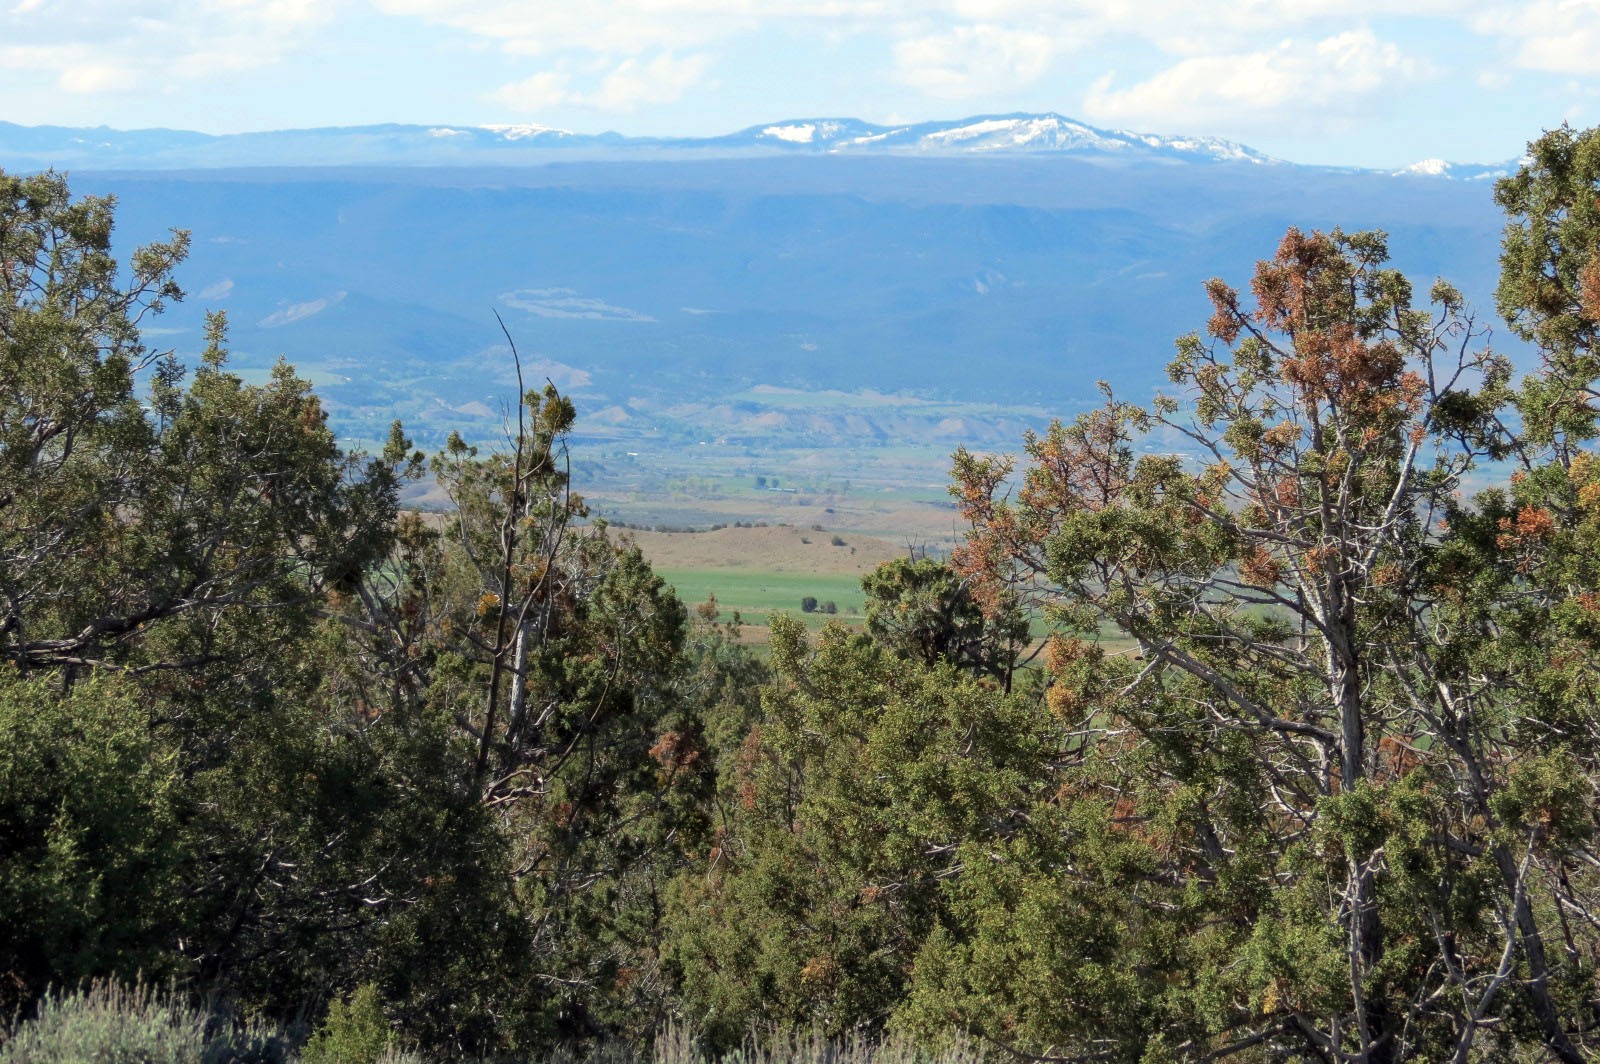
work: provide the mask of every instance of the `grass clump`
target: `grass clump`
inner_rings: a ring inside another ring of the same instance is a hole
[[[0,1064],[283,1064],[290,1059],[288,1044],[278,1033],[255,1023],[238,1023],[189,1006],[140,982],[129,986],[105,980],[75,991],[46,995],[32,1017],[14,1026],[0,1045]]]
[[[362,985],[349,998],[332,1003],[326,1019],[297,1054],[282,1032],[190,1006],[143,983],[98,982],[85,989],[46,996],[30,1018],[10,1028],[0,1046],[0,1064],[427,1064],[436,1059],[407,1050],[388,1022],[374,985]],[[898,1035],[879,1040],[861,1035],[833,1039],[819,1032],[774,1032],[750,1037],[729,1052],[711,1053],[687,1030],[669,1026],[658,1035],[649,1053],[627,1042],[603,1042],[585,1048],[561,1047],[523,1064],[986,1064],[981,1049],[960,1039],[932,1051]]]
[[[710,1055],[685,1031],[670,1027],[657,1036],[650,1064],[766,1064],[986,1064],[982,1048],[958,1037],[936,1048],[925,1047],[902,1035],[874,1037],[859,1033],[842,1037],[831,1037],[820,1031],[770,1032],[763,1037],[751,1036],[736,1048],[719,1056]]]

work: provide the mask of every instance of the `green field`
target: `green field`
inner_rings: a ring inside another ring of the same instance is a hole
[[[728,620],[736,609],[746,623],[765,626],[771,613],[786,612],[802,618],[809,626],[818,627],[831,618],[851,624],[864,624],[863,599],[859,577],[848,574],[815,574],[750,570],[661,568],[656,571],[675,588],[680,599],[690,606],[703,602],[714,592],[720,607],[720,619]],[[834,601],[839,612],[831,617],[821,613],[801,614],[801,599],[807,595],[815,597],[819,603]]]

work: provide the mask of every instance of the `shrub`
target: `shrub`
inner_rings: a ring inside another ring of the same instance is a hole
[[[177,746],[153,733],[128,684],[104,677],[81,681],[63,696],[60,681],[43,674],[26,678],[9,666],[0,672],[0,974],[0,1026],[53,987],[76,987],[116,972],[145,972],[159,984],[174,962],[169,933],[180,897],[175,878],[183,856],[173,807]]]
[[[114,982],[96,982],[85,989],[42,998],[33,1017],[14,1028],[0,1049],[0,1064],[282,1064],[289,1059],[287,1040],[277,1032],[252,1023],[236,1023],[184,1005],[142,983],[127,987]]]
[[[803,613],[814,613],[818,608],[818,602],[816,598],[808,595],[803,597],[801,601],[801,608]]]
[[[383,1011],[377,989],[372,983],[359,986],[346,1000],[333,1002],[324,1022],[302,1050],[300,1064],[400,1064],[413,1058],[398,1049],[394,1034]]]

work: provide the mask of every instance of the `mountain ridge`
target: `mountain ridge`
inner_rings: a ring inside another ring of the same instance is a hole
[[[158,170],[266,166],[390,165],[413,166],[538,165],[555,161],[639,158],[702,158],[797,155],[871,155],[920,156],[1071,155],[1096,160],[1175,164],[1303,167],[1234,141],[1213,137],[1148,133],[1097,127],[1051,111],[972,115],[961,119],[884,125],[847,117],[794,118],[753,125],[727,134],[705,137],[630,136],[614,132],[586,134],[533,123],[480,125],[390,123],[217,134],[166,128],[119,130],[108,127],[26,126],[0,120],[0,165],[16,168],[68,168]],[[1430,159],[1397,170],[1350,167],[1304,167],[1322,171],[1383,173],[1391,176],[1475,180],[1497,177],[1513,170],[1516,163],[1466,164]]]

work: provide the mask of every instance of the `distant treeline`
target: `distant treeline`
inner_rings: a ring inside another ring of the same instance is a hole
[[[213,1059],[532,1059],[692,1037],[710,1055],[758,1037],[896,1038],[1041,1062],[1588,1060],[1600,1047],[1600,133],[1561,128],[1532,143],[1524,168],[1495,187],[1507,219],[1497,311],[1543,358],[1522,380],[1485,342],[1486,322],[1443,280],[1420,306],[1379,233],[1288,233],[1243,290],[1211,281],[1212,319],[1177,344],[1172,395],[1143,408],[1119,399],[1025,441],[1022,461],[957,452],[951,489],[972,532],[950,559],[902,558],[864,577],[865,630],[773,617],[770,652],[755,656],[708,604],[690,609],[574,493],[566,444],[577,412],[553,386],[523,391],[503,448],[486,454],[455,437],[428,457],[395,425],[380,455],[342,453],[313,390],[285,364],[258,386],[230,372],[220,316],[193,371],[144,345],[140,328],[174,298],[186,233],[112,260],[113,203],[72,197],[59,175],[0,175],[0,878],[0,1015],[19,1018],[0,1059],[75,1059],[66,1033],[129,1044],[181,1034]],[[447,494],[450,512],[428,520],[398,505],[406,484],[427,476]]]

